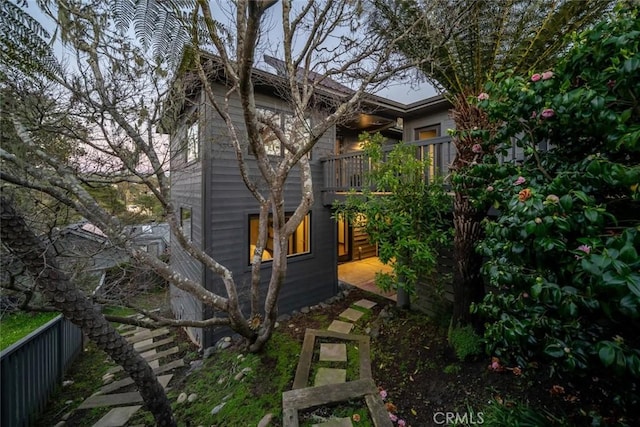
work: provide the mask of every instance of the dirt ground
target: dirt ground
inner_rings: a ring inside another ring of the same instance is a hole
[[[466,425],[482,424],[484,413],[494,405],[504,405],[510,408],[516,405],[527,405],[546,418],[542,425],[561,425],[553,417],[562,417],[571,425],[580,426],[591,425],[590,411],[605,414],[601,423],[592,425],[640,425],[640,415],[625,419],[618,415],[608,391],[612,389],[605,378],[587,378],[575,383],[550,378],[549,367],[541,364],[523,367],[520,372],[507,365],[501,372],[490,371],[491,355],[483,354],[470,361],[460,362],[448,345],[446,319],[438,321],[416,312],[396,309],[394,302],[355,288],[343,299],[321,308],[316,308],[305,314],[299,313],[280,323],[279,330],[302,342],[306,328],[324,329],[354,302],[363,298],[377,302],[371,314],[358,321],[355,333],[371,335],[372,368],[374,381],[387,393],[387,401],[396,406],[398,417],[407,421],[407,426],[417,427],[445,425],[447,415],[466,416]],[[84,374],[75,378],[77,383],[69,387],[39,420],[58,419],[60,415],[69,410],[69,401],[80,401],[94,390],[104,371],[104,355],[97,354],[73,367]],[[175,334],[180,351],[175,357],[183,357],[188,368],[190,362],[201,357],[182,331]],[[67,425],[85,426],[90,415],[97,420],[99,414],[88,411],[76,411],[70,418]],[[186,367],[176,372],[177,385],[187,371]],[[276,362],[263,357],[262,362],[266,370]],[[256,390],[257,393],[280,393],[285,390]]]
[[[472,361],[460,362],[449,346],[447,340],[447,328],[419,313],[396,309],[393,302],[354,288],[346,298],[322,310],[322,317],[315,310],[311,314],[294,316],[288,323],[294,324],[296,328],[288,328],[291,334],[302,340],[305,328],[319,328],[326,319],[336,319],[341,311],[357,300],[365,298],[378,302],[367,325],[363,325],[361,329],[371,328],[380,332],[372,339],[373,376],[379,386],[386,390],[389,402],[397,406],[397,415],[413,427],[443,425],[442,421],[449,413],[467,415],[468,425],[481,424],[481,413],[490,405],[506,405],[510,407],[517,403],[529,406],[548,420],[548,425],[558,425],[553,417],[562,416],[574,426],[591,425],[591,419],[587,415],[593,410],[605,415],[602,425],[615,425],[616,421],[631,425],[640,425],[640,419],[622,419],[615,413],[615,407],[607,396],[605,380],[591,377],[578,384],[550,378],[548,366],[536,365],[522,368],[521,373],[508,366],[502,372],[494,372],[488,368],[492,361],[490,355],[482,354]],[[384,319],[380,319],[380,312],[385,309]]]

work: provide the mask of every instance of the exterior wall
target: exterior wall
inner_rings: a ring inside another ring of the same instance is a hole
[[[226,126],[217,116],[212,107],[208,106],[201,117],[201,138],[204,163],[203,176],[206,182],[203,229],[198,232],[194,231],[194,236],[204,234],[203,244],[207,252],[233,272],[234,279],[240,288],[239,293],[248,297],[250,279],[249,250],[249,215],[259,213],[258,203],[246,188],[240,175],[235,153],[230,143]],[[315,201],[311,211],[311,253],[289,257],[286,281],[280,292],[279,312],[284,313],[328,298],[337,292],[337,256],[336,227],[329,208],[321,205],[322,166],[319,159],[333,153],[335,142],[335,132],[327,132],[314,147],[311,159]],[[286,210],[293,211],[300,199],[299,171],[293,170],[285,188]],[[286,105],[275,98],[256,94],[257,107],[286,111]],[[225,295],[221,279],[207,271],[205,277],[207,288]],[[231,99],[230,103],[231,115],[241,130],[242,110],[237,99]],[[263,298],[266,291],[271,270],[271,262],[264,262],[262,266],[262,280]],[[207,330],[202,345],[211,346],[224,330]],[[251,155],[247,155],[252,177],[260,181],[260,174]],[[245,314],[249,313],[248,298],[245,298],[246,306]],[[244,153],[248,154],[248,147],[244,147]]]
[[[436,158],[433,163],[434,167],[439,170],[440,175],[447,176],[449,171],[449,165],[453,162],[455,155],[455,148],[448,138],[448,129],[452,129],[456,127],[453,121],[449,116],[449,109],[450,107],[448,103],[443,103],[440,109],[426,113],[417,117],[404,119],[403,137],[405,142],[418,141],[417,134],[418,129],[435,127],[438,131],[438,137],[440,141],[435,147],[431,147],[434,151]]]
[[[186,165],[184,153],[181,149],[186,133],[185,123],[177,129],[172,138],[171,198],[177,209],[184,207],[192,209],[192,232],[194,242],[232,271],[245,312],[249,314],[248,300],[251,268],[249,264],[249,215],[259,213],[258,204],[242,182],[234,150],[229,139],[226,126],[211,106],[201,101],[199,111],[200,160]],[[311,252],[289,258],[286,281],[280,292],[279,313],[286,313],[298,308],[318,302],[337,294],[337,260],[336,227],[329,207],[324,207],[321,202],[322,166],[319,159],[333,154],[335,143],[335,131],[328,131],[313,148],[311,159],[315,201],[311,211]],[[209,290],[226,295],[221,279],[191,259],[178,245],[171,246],[171,264],[182,274],[205,285]],[[214,313],[187,293],[171,288],[173,313],[179,318],[200,319],[211,317]],[[285,184],[286,211],[293,211],[300,199],[299,172],[295,169]],[[228,332],[223,329],[209,330],[190,329],[190,334],[195,341],[205,348],[211,345],[223,334]],[[257,106],[286,112],[286,105],[274,97],[256,94]],[[242,107],[237,99],[231,99],[230,112],[241,133],[243,128]],[[245,143],[244,151],[253,178],[260,179],[259,171]],[[262,266],[263,299],[271,272],[271,262],[264,262]],[[194,107],[183,116],[187,119],[193,113]],[[222,91],[222,87],[216,85],[215,90]]]
[[[203,213],[202,194],[202,149],[199,160],[187,164],[184,146],[186,134],[186,123],[181,123],[171,137],[171,198],[176,210],[176,215],[180,215],[179,208],[191,208],[191,224],[193,241],[199,246],[203,245],[202,234]],[[179,319],[202,320],[202,303],[190,294],[171,285],[171,302],[174,315]],[[184,276],[199,283],[203,283],[203,269],[201,264],[193,260],[182,248],[177,242],[170,245],[171,249],[170,263],[172,268]],[[202,344],[203,333],[201,329],[195,328],[187,328],[187,332],[195,342]],[[194,106],[187,112],[187,116],[194,114],[196,110]],[[171,235],[170,239],[175,241],[175,236]]]
[[[406,142],[414,141],[417,139],[415,134],[417,129],[434,126],[439,126],[439,136],[447,136],[447,129],[452,129],[456,127],[453,121],[449,116],[449,109],[450,107],[448,103],[443,103],[442,109],[437,111],[431,112],[415,118],[405,119],[403,129],[403,140]]]

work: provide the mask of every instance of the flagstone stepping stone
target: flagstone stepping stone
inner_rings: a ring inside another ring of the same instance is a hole
[[[307,329],[305,335],[292,388],[293,390],[304,388],[309,386],[309,380],[317,338],[328,338],[334,341],[343,341],[352,342],[358,347],[359,369],[359,378],[363,379],[372,377],[371,367],[370,344],[370,338],[364,335],[348,334],[325,330]]]
[[[120,328],[119,327],[118,332],[121,336],[126,337],[133,335],[140,332],[145,330],[134,326],[128,325],[130,327],[126,328]]]
[[[312,427],[353,427],[353,423],[349,417],[344,417],[346,418],[338,418],[330,420],[329,421],[317,424],[313,424]]]
[[[79,409],[86,409],[107,406],[118,406],[135,403],[140,403],[144,401],[138,391],[132,392],[101,395],[95,395],[88,398],[77,408]],[[156,377],[162,386],[165,389],[173,376],[172,374],[168,375]]]
[[[125,426],[128,421],[131,417],[136,412],[143,406],[138,405],[136,406],[131,406],[125,407],[115,408],[111,410],[95,424],[94,423],[93,427],[118,427]]]
[[[321,343],[320,349],[319,361],[340,362],[347,362],[347,353],[346,344]]]
[[[148,345],[153,343],[153,338],[149,338],[149,339],[142,341],[138,342],[134,344],[134,348],[135,350],[140,352],[141,351],[140,348],[141,348]]]
[[[174,342],[174,338],[172,337],[168,337],[168,338],[161,340],[153,342],[147,345],[143,345],[139,347],[135,347],[138,344],[134,345],[134,349],[140,353],[145,352],[151,349],[159,347]]]
[[[348,308],[340,314],[339,317],[346,319],[350,321],[354,322],[360,319],[364,314],[362,311],[353,309],[354,308]]]
[[[151,330],[146,330],[127,338],[127,342],[128,341],[133,344],[146,340],[150,338],[153,338],[169,334],[169,331],[166,327],[161,329]]]
[[[367,309],[370,309],[377,305],[378,304],[374,302],[366,299],[361,299],[353,304],[353,305]]]
[[[162,358],[179,352],[179,348],[177,347],[173,347],[169,349],[164,351],[158,352],[154,355],[153,355],[146,359],[149,363]],[[116,366],[111,368],[107,371],[108,374],[115,373],[122,371],[124,369],[120,366]]]
[[[152,349],[140,354],[142,357],[146,359],[151,357],[157,354],[157,351],[154,349]]]
[[[351,331],[354,325],[351,323],[338,320],[334,320],[330,325],[328,328],[329,331],[337,332],[347,334]]]
[[[315,378],[314,386],[319,386],[333,384],[340,384],[346,382],[346,369],[326,368],[319,368]]]
[[[104,386],[99,390],[100,394],[104,394],[111,393],[120,389],[127,386],[134,384],[134,381],[129,377],[123,379],[109,384]],[[158,375],[176,368],[184,366],[184,359],[178,359],[160,367],[154,369],[154,374]]]

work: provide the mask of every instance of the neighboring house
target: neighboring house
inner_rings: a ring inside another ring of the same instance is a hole
[[[320,302],[336,294],[338,288],[337,263],[377,255],[376,249],[362,232],[332,218],[332,203],[344,197],[348,189],[363,186],[362,177],[367,165],[357,138],[363,131],[380,132],[392,143],[402,140],[414,142],[420,155],[437,157],[429,174],[445,173],[454,154],[445,130],[453,125],[448,116],[449,104],[441,95],[408,105],[375,96],[367,96],[360,115],[324,133],[309,155],[314,183],[314,204],[291,240],[286,280],[280,292],[279,312],[284,313]],[[250,260],[257,234],[258,204],[243,183],[225,125],[197,87],[190,86],[184,92],[173,122],[164,128],[171,135],[171,200],[179,211],[182,228],[194,243],[232,271],[236,283],[240,286],[239,295],[248,297],[251,267]],[[255,69],[256,108],[271,114],[286,127],[289,107],[271,82],[277,82],[279,76]],[[173,245],[170,260],[172,267],[185,276],[220,294],[226,294],[221,279],[194,260],[178,245]],[[177,318],[199,320],[211,317],[213,313],[190,294],[172,287],[172,307]],[[187,331],[195,342],[206,348],[220,336],[221,330],[192,328]],[[294,210],[300,197],[298,177],[294,170],[285,188],[288,212]],[[233,97],[228,101],[238,129],[243,133],[244,127],[239,100]],[[262,264],[262,286],[267,287],[271,266],[268,246]],[[253,157],[247,156],[252,176],[259,176]],[[214,91],[224,93],[225,88],[220,81],[211,81]],[[280,146],[270,145],[266,148],[275,156],[279,155]],[[310,110],[308,119],[313,120],[324,113]],[[265,58],[278,71],[280,63],[272,58]],[[331,87],[336,90],[349,90],[342,87]],[[247,298],[240,303],[249,304]]]
[[[95,291],[103,284],[106,271],[129,261],[130,257],[124,248],[113,245],[104,233],[97,227],[87,221],[81,221],[58,230],[52,235],[53,249],[61,267],[71,272],[82,288]],[[169,236],[169,226],[165,223],[160,224],[151,223],[123,227],[123,232],[128,236],[134,246],[156,256],[160,256],[168,252]]]

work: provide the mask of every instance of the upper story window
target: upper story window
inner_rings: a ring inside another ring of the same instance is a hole
[[[199,159],[200,151],[199,124],[196,113],[193,121],[189,125],[186,130],[185,145],[184,144],[185,152],[185,158],[187,163],[190,163]]]
[[[425,178],[429,181],[433,180],[435,176],[440,175],[444,167],[443,158],[442,144],[432,144],[428,145],[423,145],[419,146],[417,155],[419,159],[429,161],[425,172]],[[426,140],[439,137],[440,135],[440,124],[416,129],[415,132],[416,141]]]
[[[192,209],[190,208],[180,207],[180,225],[183,231],[186,238],[190,241],[192,240]]]
[[[295,117],[291,114],[264,108],[256,108],[256,112],[261,119],[270,123],[270,125],[260,123],[259,132],[267,154],[271,156],[283,156],[284,152],[284,148],[272,128],[273,127],[281,129],[289,142],[296,143],[305,142],[309,137],[309,132],[312,121],[308,118],[301,124],[296,125]],[[311,160],[311,150],[308,155]]]
[[[435,138],[440,136],[440,125],[435,125],[416,129],[415,132],[415,139],[419,141],[420,140]]]

